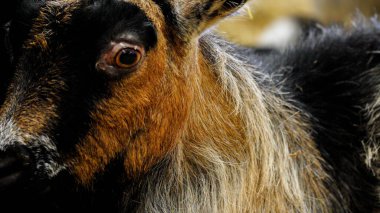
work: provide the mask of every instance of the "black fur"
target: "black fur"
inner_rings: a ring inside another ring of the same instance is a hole
[[[6,28],[0,38],[4,43],[0,50],[0,54],[13,58],[12,62],[4,61],[7,68],[4,73],[17,87],[13,89],[20,95],[16,98],[22,103],[31,98],[37,93],[40,100],[51,98],[61,97],[62,101],[55,100],[58,105],[58,112],[60,119],[50,124],[49,134],[57,136],[55,142],[62,155],[69,153],[74,148],[76,143],[88,129],[88,125],[91,121],[88,114],[97,102],[109,97],[108,84],[111,80],[104,74],[95,70],[95,64],[100,52],[105,49],[110,41],[125,33],[133,35],[134,42],[144,45],[147,52],[156,46],[157,40],[155,29],[143,11],[131,4],[119,1],[100,0],[81,4],[79,9],[73,14],[72,21],[68,23],[60,22],[54,12],[45,14],[49,21],[49,25],[44,27],[56,33],[48,38],[50,52],[41,53],[38,49],[26,50],[22,47],[31,36],[30,31],[34,19],[38,14],[40,7],[47,8],[42,4],[25,6],[16,10],[16,17],[12,19],[10,29]],[[0,191],[0,204],[1,212],[22,212],[26,211],[47,212],[70,212],[75,211],[116,212],[120,206],[118,198],[123,197],[124,188],[117,187],[128,184],[119,182],[127,178],[110,175],[116,173],[123,174],[120,161],[116,158],[108,169],[108,175],[99,174],[94,186],[99,193],[95,193],[90,189],[79,188],[69,174],[63,172],[53,180],[42,179],[25,184],[20,182],[20,187],[9,192],[5,191]],[[63,58],[69,62],[70,66],[58,71],[50,69]],[[3,88],[0,95],[4,96],[8,84],[4,77],[0,80]],[[64,88],[58,85],[54,86],[45,84],[51,81],[66,83]],[[64,13],[64,7],[53,10]],[[62,41],[65,41],[65,46],[58,48]],[[8,52],[8,44],[12,48],[12,52]],[[16,68],[13,64],[17,64]]]
[[[0,27],[0,63],[2,67],[0,71],[0,104],[2,104],[4,100],[6,91],[10,77],[11,73],[11,57],[12,55],[10,46],[9,35],[9,26],[8,24],[4,24],[4,25]]]
[[[371,212],[377,205],[376,188],[379,182],[365,164],[363,155],[364,151],[363,144],[368,138],[368,133],[366,127],[368,121],[364,109],[369,104],[373,102],[380,86],[380,53],[380,23],[376,21],[370,24],[366,23],[358,23],[358,27],[350,32],[345,31],[339,27],[324,28],[322,32],[310,32],[309,36],[294,47],[282,53],[277,52],[266,54],[255,55],[255,64],[273,76],[274,86],[283,91],[285,99],[292,101],[311,116],[314,137],[323,157],[328,162],[325,166],[333,180],[327,184],[336,189],[341,204],[350,206],[353,212]]]
[[[366,127],[368,122],[364,109],[369,104],[373,102],[380,86],[380,24],[375,21],[370,24],[360,23],[358,27],[347,33],[339,27],[326,28],[315,32],[310,28],[303,41],[285,52],[271,51],[259,52],[242,48],[235,48],[239,58],[245,59],[249,56],[252,64],[273,78],[260,82],[263,89],[278,89],[283,97],[302,109],[310,119],[313,129],[313,136],[323,157],[326,161],[325,167],[333,179],[329,183],[342,206],[348,205],[353,212],[370,212],[378,207],[375,190],[379,183],[375,176],[366,166],[363,159],[363,143],[369,136]],[[156,46],[157,38],[154,27],[145,14],[137,7],[125,2],[109,0],[93,0],[84,2],[74,14],[71,23],[58,23],[55,14],[50,14],[50,25],[45,27],[56,33],[49,39],[49,46],[53,51],[48,54],[33,50],[24,50],[22,46],[29,35],[32,22],[43,2],[16,9],[15,16],[6,14],[0,18],[3,29],[0,33],[0,62],[3,66],[1,94],[5,94],[8,79],[14,78],[14,82],[21,82],[16,90],[21,94],[19,99],[27,99],[31,93],[37,93],[41,100],[49,99],[52,93],[62,98],[56,101],[59,106],[58,112],[60,119],[51,124],[49,133],[55,136],[57,148],[65,155],[70,152],[74,145],[88,129],[88,124],[92,122],[88,113],[97,102],[109,97],[108,84],[110,79],[95,70],[94,65],[99,54],[109,41],[124,33],[133,33],[137,42],[144,44],[147,51]],[[36,183],[35,187],[24,186],[8,194],[1,190],[0,207],[6,212],[10,207],[12,213],[24,210],[43,212],[69,212],[73,211],[96,212],[119,212],[122,207],[119,198],[124,197],[138,198],[138,192],[128,191],[139,184],[126,182],[127,177],[115,175],[124,173],[121,159],[116,158],[103,174],[98,174],[94,186],[96,193],[90,189],[77,188],[75,183],[67,173],[62,173],[53,180],[43,180]],[[178,25],[175,13],[167,1],[157,1],[169,24]],[[49,70],[63,55],[70,66],[58,72]],[[42,83],[51,80],[65,83],[65,88],[56,87]],[[134,208],[137,202],[125,207],[131,212]],[[243,1],[231,1],[239,5]],[[44,183],[48,188],[38,186]],[[335,206],[338,213],[341,206]],[[36,86],[33,82],[43,82]],[[57,48],[64,42],[64,47]],[[42,64],[40,58],[45,60]],[[5,23],[11,23],[10,27]]]

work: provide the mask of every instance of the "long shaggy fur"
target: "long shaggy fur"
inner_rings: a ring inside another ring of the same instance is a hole
[[[253,67],[236,58],[221,49],[227,46],[223,41],[211,36],[204,36],[200,42],[201,54],[192,60],[199,61],[199,67],[191,72],[198,72],[193,81],[195,96],[186,129],[177,146],[170,155],[166,157],[165,167],[145,182],[142,204],[139,210],[143,212],[160,212],[164,211],[185,212],[247,212],[257,209],[279,212],[289,211],[300,212],[315,212],[324,211],[329,205],[328,201],[323,201],[329,194],[323,182],[329,178],[322,169],[322,161],[311,140],[309,128],[307,122],[294,106],[281,100],[272,93],[275,88],[269,92],[262,89],[256,82],[264,77],[259,72],[252,75]]]
[[[52,1],[39,5],[31,28],[29,37],[23,34],[24,26],[15,24],[12,31],[18,35],[13,44],[15,61],[8,69],[14,73],[0,112],[0,159],[27,162],[31,172],[25,185],[40,184],[48,189],[41,195],[32,190],[19,199],[5,198],[12,201],[33,203],[33,210],[67,212],[71,211],[220,213],[265,212],[375,212],[378,205],[377,191],[379,174],[379,99],[380,30],[377,20],[370,24],[361,23],[348,32],[337,26],[307,32],[302,41],[281,53],[275,50],[263,51],[235,46],[216,36],[213,31],[202,32],[217,21],[236,10],[244,1],[217,1],[197,0],[185,6],[181,0],[145,1],[131,0],[127,2],[108,0],[74,1]],[[147,55],[139,68],[113,79],[94,67],[100,55],[121,38],[125,40],[131,37],[142,43]],[[14,154],[25,149],[31,159]],[[34,161],[50,170],[35,170]],[[16,178],[9,186],[25,184]],[[38,144],[38,151],[32,149],[34,144]],[[0,195],[7,195],[1,188]]]

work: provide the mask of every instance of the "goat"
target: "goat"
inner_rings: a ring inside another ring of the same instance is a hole
[[[354,212],[369,212],[378,210],[378,130],[379,104],[380,24],[375,20],[370,23],[360,23],[349,32],[338,27],[323,28],[315,34],[311,33],[296,45],[284,51],[256,54],[254,50],[231,44],[217,36],[211,29],[215,23],[238,10],[244,4],[245,0],[128,0],[66,0],[24,1],[20,0],[10,19],[2,22],[11,24],[6,34],[9,51],[1,50],[12,59],[8,68],[0,73],[10,73],[11,77],[1,78],[7,89],[0,111],[0,200],[3,212],[10,208],[13,213],[24,209],[51,212],[90,211],[101,212]]]

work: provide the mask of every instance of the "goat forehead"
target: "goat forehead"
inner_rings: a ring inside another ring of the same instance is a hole
[[[10,99],[5,107],[16,105],[22,107],[17,107],[13,116],[15,120],[22,129],[28,129],[33,132],[47,128],[55,129],[60,123],[59,119],[66,109],[62,107],[67,99],[80,104],[78,113],[83,112],[85,119],[90,119],[87,115],[92,108],[93,103],[102,98],[108,92],[104,78],[93,71],[96,58],[94,48],[96,41],[104,36],[109,28],[113,28],[112,24],[124,17],[128,23],[134,23],[127,26],[137,27],[148,20],[142,8],[150,8],[149,5],[139,5],[127,2],[121,2],[120,7],[113,7],[114,1],[111,6],[103,5],[89,4],[78,1],[47,1],[39,10],[23,49],[17,61],[17,75],[13,82],[12,95],[19,98]],[[92,28],[89,32],[79,24],[84,24],[90,23]],[[78,82],[85,82],[86,86],[79,85]],[[144,37],[143,43],[149,43]],[[99,35],[93,35],[94,31]],[[140,30],[144,33],[149,31]]]
[[[124,15],[126,16],[129,14],[120,14],[120,12],[129,12],[122,9],[128,9],[128,7],[138,8],[142,13],[150,19],[162,18],[164,17],[159,14],[163,14],[165,16],[169,16],[169,12],[170,13],[174,14],[174,10],[168,0],[115,0],[89,0],[85,1],[75,0],[52,0],[46,2],[42,8],[49,8],[43,12],[45,12],[48,14],[62,15],[74,12],[76,10],[86,10],[90,9],[97,10],[104,10],[113,15],[117,18],[121,18],[120,15]]]
[[[156,4],[147,4],[140,1],[107,0],[97,1],[76,1],[50,1],[40,8],[39,14],[34,20],[31,34],[36,41],[42,38],[54,36],[62,39],[64,35],[77,34],[83,41],[89,38],[84,38],[85,35],[93,38],[103,36],[108,33],[116,34],[124,29],[132,28],[136,32],[141,32],[143,27],[150,26],[156,31],[156,26],[162,26],[163,19],[160,19],[161,13]],[[117,30],[112,30],[115,26],[119,26]]]

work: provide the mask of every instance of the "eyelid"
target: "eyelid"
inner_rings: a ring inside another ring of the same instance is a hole
[[[125,32],[121,34],[119,34],[112,40],[111,44],[114,43],[126,43],[133,44],[141,46],[143,46],[143,42],[141,40],[139,35],[135,32]]]

